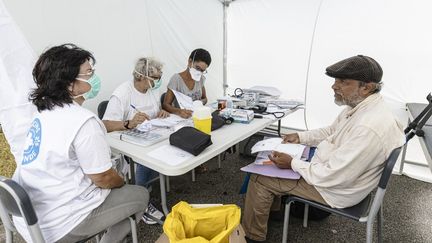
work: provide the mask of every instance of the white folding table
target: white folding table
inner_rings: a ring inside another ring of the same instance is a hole
[[[107,140],[113,152],[128,156],[135,162],[158,172],[159,172],[160,182],[161,200],[163,212],[167,215],[169,211],[167,206],[166,195],[166,176],[178,176],[186,173],[216,156],[225,151],[229,148],[273,123],[277,121],[276,119],[271,119],[264,118],[260,119],[254,119],[248,124],[234,123],[230,125],[226,125],[211,133],[212,145],[208,147],[201,153],[176,166],[170,165],[162,161],[149,156],[148,153],[156,149],[169,143],[168,139],[159,142],[153,145],[146,147],[141,146],[126,142],[119,139],[119,133],[114,132],[107,135]],[[296,109],[285,113],[286,115],[295,111]]]

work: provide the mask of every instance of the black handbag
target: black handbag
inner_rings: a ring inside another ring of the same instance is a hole
[[[200,131],[193,127],[184,127],[170,135],[169,140],[171,145],[175,146],[196,156],[200,154],[204,149],[212,144],[211,136],[207,134]]]

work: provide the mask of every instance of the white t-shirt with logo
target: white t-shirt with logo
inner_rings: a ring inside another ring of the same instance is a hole
[[[106,129],[97,117],[89,111],[76,104],[72,104],[61,107],[55,107],[52,111],[47,110],[37,114],[28,133],[22,161],[18,162],[18,166],[13,178],[24,188],[29,195],[36,213],[41,230],[46,242],[54,242],[62,238],[86,218],[93,210],[103,203],[111,190],[98,188],[86,174],[96,174],[104,172],[113,167],[110,159],[110,150],[105,138]],[[16,228],[27,242],[32,242],[23,219],[19,217],[14,217]]]
[[[138,91],[134,86],[134,82],[125,82],[116,89],[111,96],[104,115],[103,120],[120,121],[131,120],[137,112],[132,106],[134,106],[138,111],[146,113],[150,118],[156,118],[158,113],[161,109],[160,94],[158,89],[154,90],[149,89],[144,93]]]

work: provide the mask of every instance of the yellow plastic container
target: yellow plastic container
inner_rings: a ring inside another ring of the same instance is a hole
[[[207,134],[211,135],[211,129],[212,119],[211,117],[203,119],[200,119],[196,117],[193,117],[194,127],[199,130]]]

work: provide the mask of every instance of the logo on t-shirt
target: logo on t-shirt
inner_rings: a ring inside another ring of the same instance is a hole
[[[31,127],[27,135],[25,143],[25,148],[23,156],[22,165],[28,164],[34,161],[37,157],[39,153],[40,146],[41,140],[41,125],[40,120],[37,118],[33,120]]]

